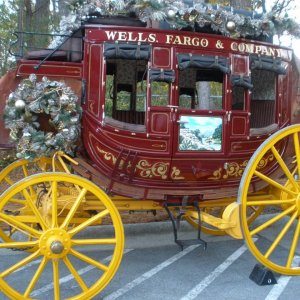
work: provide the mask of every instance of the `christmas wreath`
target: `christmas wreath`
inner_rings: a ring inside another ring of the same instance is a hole
[[[31,160],[37,157],[44,156],[52,156],[54,152],[61,150],[73,156],[80,136],[80,120],[82,111],[78,103],[78,98],[71,88],[66,86],[64,82],[52,81],[45,77],[38,83],[36,75],[32,74],[28,78],[23,80],[14,92],[9,94],[4,111],[4,117],[5,127],[10,129],[10,137],[16,145],[16,157]]]

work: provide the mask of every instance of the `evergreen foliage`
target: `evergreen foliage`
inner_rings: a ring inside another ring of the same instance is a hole
[[[13,142],[16,143],[16,157],[30,160],[42,156],[52,156],[54,152],[61,150],[73,156],[80,136],[80,128],[81,108],[77,103],[78,99],[74,92],[62,82],[51,81],[44,77],[41,82],[36,82],[36,76],[32,74],[29,78],[22,81],[16,90],[9,95],[4,112],[5,127],[10,129],[10,136]]]

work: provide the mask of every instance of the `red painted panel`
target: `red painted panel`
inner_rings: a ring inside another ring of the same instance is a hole
[[[129,136],[128,132],[127,134],[123,132],[115,132],[115,133],[104,130],[103,130],[102,134],[104,135],[102,136],[108,138],[107,142],[112,143],[120,147],[120,148],[131,149],[136,151],[157,152],[157,151],[166,153],[168,150],[168,144],[166,141],[154,139],[138,136]],[[100,130],[98,130],[98,133],[100,133]]]
[[[172,49],[168,48],[155,47],[153,50],[153,63],[152,61],[153,67],[164,68],[171,68],[171,50]]]
[[[94,114],[94,115],[99,116],[100,97],[100,93],[101,85],[100,78],[102,78],[101,73],[102,69],[102,63],[101,65],[102,59],[102,46],[100,45],[91,45],[90,48],[90,55],[88,77],[89,78],[88,83],[87,98],[88,106],[88,110]]]
[[[42,65],[41,65],[39,69],[36,70],[34,67],[38,65],[39,61],[26,61],[19,63],[17,71],[17,75],[21,76],[28,75],[33,73],[40,76],[48,76],[46,77],[59,76],[64,77],[81,78],[82,76],[82,66],[81,64],[56,62],[56,63],[50,62],[52,63],[46,63],[46,62]]]
[[[232,131],[231,129],[232,135],[246,135],[246,126],[247,118],[244,116],[233,116],[232,119]]]
[[[248,73],[248,57],[247,57],[240,55],[232,55],[232,73],[237,74],[243,74]]]
[[[260,139],[258,140],[249,140],[232,142],[230,151],[232,152],[239,153],[249,153],[249,156],[257,149],[264,140],[265,139]]]
[[[162,113],[156,112],[151,114],[151,132],[155,134],[161,133],[163,134],[167,134],[169,133],[169,129],[168,125],[169,121],[169,113],[165,112],[167,113],[160,112]]]

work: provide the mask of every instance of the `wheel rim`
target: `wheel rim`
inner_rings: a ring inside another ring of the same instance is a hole
[[[31,253],[24,252],[24,256],[16,263],[8,263],[0,266],[0,288],[8,296],[14,299],[30,299],[36,296],[36,292],[43,283],[39,281],[45,272],[51,272],[53,281],[53,299],[60,299],[60,274],[68,274],[76,284],[76,288],[68,289],[70,293],[74,292],[69,299],[91,299],[105,287],[113,277],[121,261],[124,245],[123,227],[118,211],[109,197],[94,184],[78,176],[61,173],[44,173],[30,176],[15,184],[3,194],[0,204],[0,219],[4,222],[11,224],[32,237],[32,240],[7,242],[0,243],[0,250],[14,248],[20,250],[31,246],[35,250]],[[3,207],[18,198],[26,198],[25,202],[28,207],[25,216],[7,215],[3,213]],[[45,213],[44,208],[35,206],[37,193],[30,194],[31,189],[38,189],[42,184],[49,189],[41,201],[48,201],[52,207]],[[109,233],[101,231],[101,226],[94,231],[91,238],[87,237],[92,234],[89,229],[93,225],[97,225],[106,218],[113,224],[113,232]],[[13,277],[20,268],[25,268],[27,281],[23,289],[13,282]],[[89,278],[89,282],[82,278],[76,270],[75,265],[79,265],[91,269],[96,275]],[[109,253],[111,258],[109,263],[103,263],[103,258],[99,258],[104,252]],[[39,222],[39,230],[27,225],[34,222]],[[32,270],[29,264],[37,261],[37,269]],[[85,217],[87,206],[90,218]],[[26,203],[33,200],[34,205]],[[27,224],[28,216],[32,217]]]
[[[300,153],[299,138],[300,128],[297,124],[279,131],[264,142],[253,155],[246,168],[241,181],[238,198],[241,205],[241,220],[244,237],[250,250],[258,261],[270,269],[281,274],[292,275],[299,275],[300,271],[298,258],[296,252],[299,243],[300,225],[300,187],[298,178],[300,178]],[[258,180],[269,185],[269,193],[257,200],[253,199],[250,192]],[[250,205],[255,205],[263,208],[260,216],[253,222],[251,226],[247,223],[246,212]],[[269,154],[275,155],[273,165],[276,161],[277,168],[274,172],[266,173],[266,171],[261,169],[261,161]],[[285,144],[285,154],[280,154]],[[266,238],[261,238],[256,242],[257,236]]]
[[[24,178],[32,175],[37,173],[46,172],[52,171],[52,158],[43,157],[30,161],[23,159],[18,160],[12,163],[5,168],[0,172],[0,184],[1,188],[0,192],[4,191],[10,187],[18,181]],[[20,239],[20,233],[16,229],[6,228],[0,219],[0,238],[7,242],[11,242],[14,241],[14,236],[18,236]],[[55,167],[61,172],[62,168],[58,161],[55,161]],[[34,224],[31,225],[34,226]]]

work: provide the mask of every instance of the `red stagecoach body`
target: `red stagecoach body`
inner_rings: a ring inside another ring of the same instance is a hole
[[[76,91],[81,98],[83,110],[82,135],[84,160],[79,157],[83,174],[90,177],[109,193],[140,199],[164,200],[169,197],[186,195],[209,199],[236,195],[241,176],[251,155],[269,135],[290,124],[299,122],[298,105],[294,83],[296,76],[291,49],[253,40],[237,39],[209,34],[149,28],[94,24],[86,24],[82,29],[82,38],[77,37],[76,44],[71,38],[66,46],[79,51],[74,55],[68,55],[67,49],[60,49],[37,67],[46,54],[40,51],[32,51],[18,61],[16,70],[8,72],[0,81],[1,96],[0,109],[2,113],[6,97],[17,85],[21,79],[33,73],[40,77],[45,76],[51,79],[62,80]],[[262,158],[261,170],[274,171],[273,155]],[[0,141],[2,145],[8,144],[8,131],[1,130]]]
[[[55,49],[39,50],[21,54],[16,67],[0,79],[0,115],[4,110],[6,99],[14,98],[12,108],[17,114],[22,111],[22,129],[25,114],[17,92],[9,96],[23,79],[29,77],[32,82],[45,76],[53,80],[63,81],[77,93],[83,113],[80,125],[82,136],[75,159],[58,150],[52,158],[38,157],[34,160],[23,159],[15,161],[0,172],[0,182],[9,187],[1,194],[0,209],[0,248],[31,251],[29,256],[2,272],[0,278],[1,290],[13,299],[30,297],[47,263],[52,261],[54,290],[53,298],[60,299],[60,274],[65,274],[64,264],[78,284],[75,299],[89,299],[105,288],[119,267],[124,247],[124,233],[119,211],[149,211],[166,210],[172,223],[175,242],[182,248],[187,245],[200,244],[206,248],[206,243],[201,239],[200,232],[215,235],[227,234],[238,239],[244,237],[249,249],[265,268],[262,272],[271,270],[286,275],[300,275],[298,261],[300,226],[300,135],[299,69],[291,49],[256,40],[231,38],[214,34],[143,27],[134,22],[127,26],[124,19],[109,17],[90,20]],[[40,257],[41,261],[25,291],[10,286],[6,278]],[[96,279],[89,287],[76,270],[71,258],[92,267]],[[197,239],[178,240],[179,221],[183,218],[197,229]],[[9,133],[0,117],[0,148],[10,148]],[[94,257],[94,248],[112,252],[110,263]],[[45,125],[45,109],[34,110],[41,127]],[[102,224],[113,224],[111,234],[102,230]],[[93,249],[93,257],[79,253],[83,249]],[[91,234],[88,228],[92,226],[100,226]],[[14,238],[20,234],[25,239],[19,242]],[[61,105],[63,96],[56,91]],[[49,96],[48,90],[43,89],[43,95]],[[36,102],[29,98],[28,106]],[[107,23],[118,20],[118,25]],[[27,123],[37,119],[28,118]],[[23,178],[14,181],[14,176]],[[8,231],[1,228],[13,227]]]

